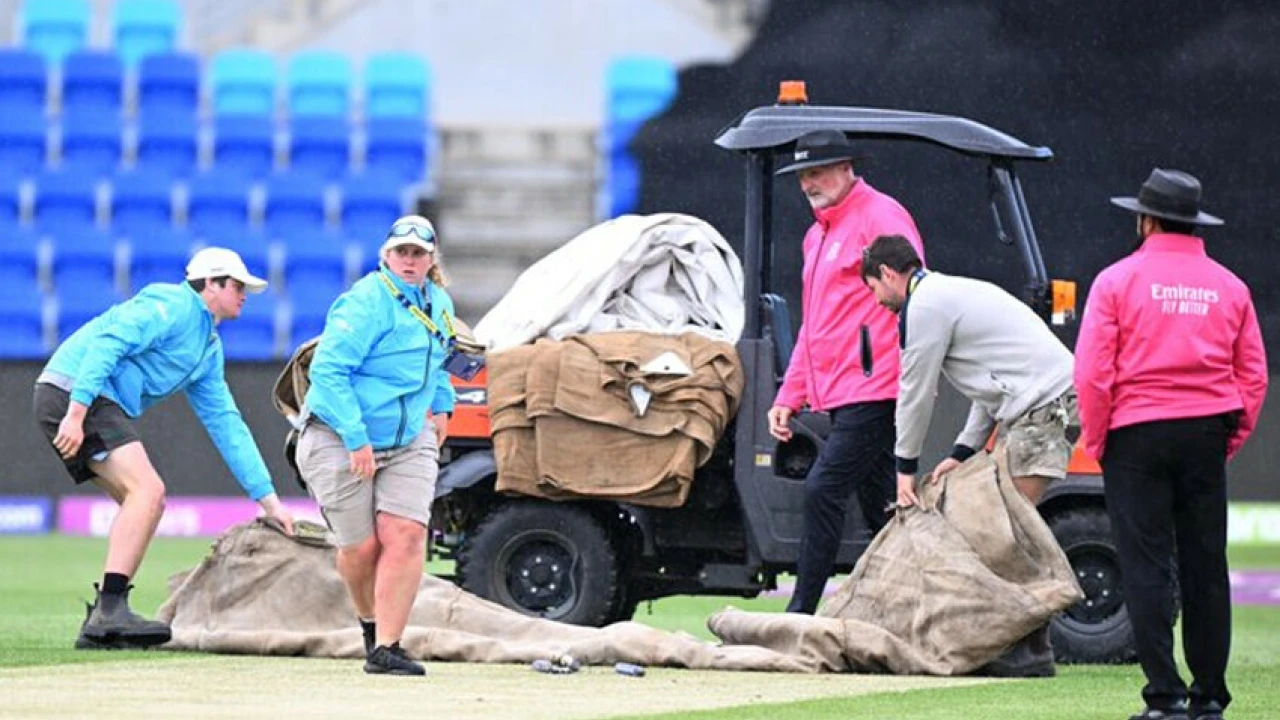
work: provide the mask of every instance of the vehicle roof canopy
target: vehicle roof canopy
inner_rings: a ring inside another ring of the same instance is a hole
[[[1054,156],[1050,148],[1031,146],[1007,134],[972,120],[953,116],[919,112],[870,108],[797,105],[762,106],[747,112],[719,133],[715,143],[722,148],[745,152],[783,149],[808,132],[823,129],[839,129],[852,139],[904,139],[928,142],[968,155],[1035,161],[1048,161]]]

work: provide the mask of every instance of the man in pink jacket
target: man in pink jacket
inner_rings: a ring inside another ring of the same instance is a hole
[[[1100,272],[1091,289],[1077,342],[1075,375],[1085,447],[1103,466],[1106,498],[1125,587],[1125,598],[1139,659],[1147,681],[1142,693],[1147,706],[1137,720],[1219,720],[1231,699],[1224,679],[1229,653],[1231,612],[1226,551],[1226,461],[1240,449],[1255,427],[1266,392],[1269,370],[1250,292],[1241,280],[1206,255],[1203,240],[1195,236],[1196,227],[1222,225],[1222,220],[1199,210],[1201,187],[1196,178],[1179,171],[1155,169],[1135,197],[1112,198],[1113,203],[1136,213],[1141,246],[1135,253]],[[1173,654],[1173,559],[1175,550],[1182,604],[1184,650],[1193,681],[1189,689],[1178,673]]]
[[[811,614],[816,610],[839,549],[850,497],[856,489],[860,510],[873,534],[886,524],[886,508],[896,497],[894,457],[894,418],[899,368],[898,334],[895,316],[880,305],[861,279],[862,252],[878,235],[903,235],[924,256],[915,221],[901,205],[853,173],[854,150],[841,130],[820,130],[799,137],[790,163],[777,170],[779,175],[795,172],[816,216],[803,241],[802,322],[785,379],[768,414],[771,434],[782,443],[791,440],[790,419],[804,406],[831,414],[831,431],[805,482],[804,517],[795,591],[786,610]]]

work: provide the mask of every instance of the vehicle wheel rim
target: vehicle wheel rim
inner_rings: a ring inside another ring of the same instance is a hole
[[[1072,547],[1067,554],[1074,572],[1084,594],[1084,598],[1066,610],[1063,617],[1085,625],[1095,625],[1118,614],[1123,606],[1123,595],[1120,570],[1114,551],[1104,544],[1087,543]]]
[[[575,568],[577,556],[572,543],[562,535],[549,531],[541,530],[522,533],[507,540],[498,553],[495,571],[498,575],[495,585],[502,605],[518,608],[529,614],[552,619],[558,619],[568,615],[576,603],[576,587]]]

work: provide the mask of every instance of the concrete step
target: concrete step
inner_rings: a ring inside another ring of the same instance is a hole
[[[475,257],[487,254],[506,255],[532,260],[542,256],[566,243],[591,225],[591,221],[556,218],[530,218],[525,222],[518,224],[498,222],[488,218],[458,217],[442,212],[440,226],[441,238],[447,238],[449,256]]]
[[[529,163],[543,165],[565,164],[574,166],[593,167],[597,156],[597,129],[592,127],[558,126],[554,127],[500,126],[481,127],[477,126],[455,127],[444,125],[439,128],[439,156],[443,168],[453,167],[459,160],[470,162],[492,161],[496,164],[514,164]]]
[[[453,299],[457,315],[473,327],[507,292],[527,265],[501,256],[476,259],[457,259],[452,256],[447,259],[445,268],[450,280],[448,291]]]

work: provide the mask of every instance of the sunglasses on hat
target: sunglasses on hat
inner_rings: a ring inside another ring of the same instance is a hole
[[[387,237],[393,238],[406,237],[412,235],[417,237],[426,242],[434,245],[436,242],[436,236],[432,228],[425,226],[420,223],[411,221],[406,221],[393,224]]]

